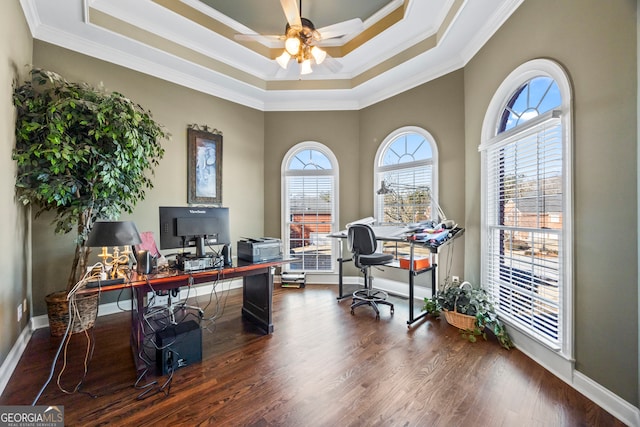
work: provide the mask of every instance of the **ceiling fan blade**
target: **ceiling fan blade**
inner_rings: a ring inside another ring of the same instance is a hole
[[[250,34],[235,34],[234,39],[238,41],[261,42],[266,44],[267,43],[279,42],[284,40],[284,37],[281,35],[272,35]]]
[[[331,72],[336,73],[340,71],[341,70],[343,66],[341,62],[334,58],[329,55],[327,55],[327,56],[323,62],[322,65],[326,66]]]
[[[280,0],[280,2],[287,20],[291,28],[301,28],[302,26],[300,15],[300,12],[297,5],[296,0]]]
[[[355,18],[350,20],[345,21],[317,29],[321,36],[321,39],[326,39],[343,36],[344,35],[354,33],[360,31],[364,28],[364,24],[360,18]]]

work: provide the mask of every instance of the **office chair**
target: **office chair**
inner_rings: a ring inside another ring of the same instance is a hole
[[[394,314],[394,307],[392,303],[386,300],[388,296],[386,292],[379,290],[373,290],[372,283],[373,278],[370,271],[371,266],[382,265],[387,263],[393,259],[393,254],[376,253],[377,241],[374,232],[370,226],[363,224],[353,224],[348,229],[348,234],[347,239],[348,245],[348,249],[352,252],[354,263],[362,272],[364,276],[364,288],[353,293],[353,301],[351,305],[351,314],[354,314],[354,309],[359,306],[364,305],[369,305],[373,307],[376,313],[376,319],[380,318],[378,304],[384,304],[390,306],[390,313]]]

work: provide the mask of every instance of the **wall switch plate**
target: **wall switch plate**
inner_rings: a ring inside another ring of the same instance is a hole
[[[21,304],[19,304],[17,308],[17,321],[20,322],[22,318],[23,311],[23,305]]]

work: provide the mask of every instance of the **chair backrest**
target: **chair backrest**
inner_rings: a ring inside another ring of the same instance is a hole
[[[349,250],[356,255],[371,255],[376,251],[377,245],[375,234],[370,226],[363,224],[353,224],[348,229],[347,241]]]

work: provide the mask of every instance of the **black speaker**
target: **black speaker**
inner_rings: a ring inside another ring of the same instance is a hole
[[[146,249],[137,251],[136,263],[137,265],[136,270],[138,274],[150,274],[152,270],[152,258],[150,253]]]
[[[222,254],[224,265],[225,266],[232,266],[231,244],[225,244],[222,249]]]
[[[195,320],[188,320],[168,327],[156,333],[156,365],[158,375],[164,375],[171,371],[174,371],[182,367],[198,362],[202,361],[202,338],[200,326]]]

